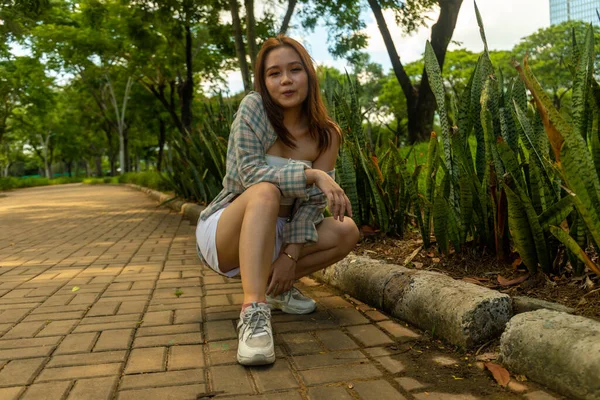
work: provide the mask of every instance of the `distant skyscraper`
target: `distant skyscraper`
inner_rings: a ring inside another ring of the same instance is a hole
[[[553,25],[572,20],[578,20],[600,26],[600,20],[596,14],[596,10],[600,11],[600,0],[549,0],[550,8],[550,19],[551,25]]]

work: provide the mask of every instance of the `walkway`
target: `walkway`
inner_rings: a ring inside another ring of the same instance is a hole
[[[195,253],[194,226],[175,213],[159,208],[143,194],[125,187],[109,186],[67,185],[28,189],[0,194],[0,399],[194,399],[225,398],[275,400],[316,399],[340,400],[349,399],[555,399],[529,382],[517,383],[512,390],[525,390],[524,396],[498,386],[478,365],[474,354],[460,354],[369,307],[306,278],[298,286],[319,301],[318,311],[308,316],[273,315],[278,358],[274,366],[248,369],[236,364],[236,321],[242,299],[241,286],[236,280],[226,280],[202,266]]]

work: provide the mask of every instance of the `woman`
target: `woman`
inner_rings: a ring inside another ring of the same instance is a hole
[[[270,309],[280,309],[287,313],[303,314],[313,312],[317,304],[292,286],[295,280],[326,267],[344,258],[359,240],[359,231],[351,218],[344,218],[345,214],[352,216],[350,201],[333,178],[335,165],[341,139],[340,129],[328,116],[320,96],[317,78],[310,56],[301,44],[289,37],[279,36],[266,41],[258,54],[255,71],[255,89],[242,100],[233,122],[228,145],[226,175],[223,182],[224,189],[201,214],[196,233],[200,257],[216,272],[229,277],[241,276],[244,298],[238,329],[239,341],[237,359],[241,365],[272,364],[275,359]],[[323,218],[322,212],[328,204],[333,217]]]

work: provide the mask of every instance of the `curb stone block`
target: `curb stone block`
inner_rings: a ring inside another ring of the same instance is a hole
[[[600,322],[587,318],[549,310],[537,310],[516,315],[509,322],[501,338],[500,349],[501,360],[512,372],[524,374],[529,378],[571,398],[590,400],[600,400]]]
[[[204,210],[205,206],[201,206],[193,203],[189,203],[179,200],[172,200],[164,205],[177,212],[181,212],[185,218],[189,220],[194,224],[196,224],[202,211]],[[166,202],[173,197],[161,192],[133,184],[127,184],[127,186],[145,193],[154,200],[160,203]]]
[[[383,295],[384,289],[389,280],[400,267],[377,260],[373,260],[366,257],[354,257],[350,255],[337,263],[312,275],[340,289],[354,297],[356,297],[378,308],[383,308]]]
[[[462,348],[470,348],[500,335],[512,315],[512,304],[510,296],[480,286],[457,280],[440,273],[428,271],[414,271],[393,277],[386,287],[384,309],[389,311],[396,317],[413,324],[422,329],[429,331]]]
[[[468,348],[500,335],[505,325],[512,315],[512,302],[509,296],[486,288],[453,279],[443,274],[427,271],[417,271],[365,257],[350,255],[343,260],[313,275],[325,282],[340,289],[349,294],[388,312],[393,316],[413,324],[424,330],[429,331],[462,348]]]
[[[513,296],[513,310],[515,315],[526,312],[533,311],[540,309],[546,309],[568,313],[572,313],[575,312],[575,309],[556,303],[524,296]]]

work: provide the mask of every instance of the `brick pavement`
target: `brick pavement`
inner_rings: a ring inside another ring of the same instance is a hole
[[[0,198],[0,399],[201,399],[218,398],[275,400],[280,399],[438,399],[442,400],[527,398],[533,400],[559,398],[529,382],[511,383],[512,391],[498,387],[477,365],[473,354],[455,353],[423,333],[392,320],[384,314],[307,278],[297,285],[319,301],[317,312],[303,317],[274,313],[277,361],[272,367],[246,368],[236,365],[236,323],[243,294],[239,281],[224,279],[201,265],[195,253],[194,226],[172,211],[157,208],[144,194],[119,186],[64,185],[13,191]]]

